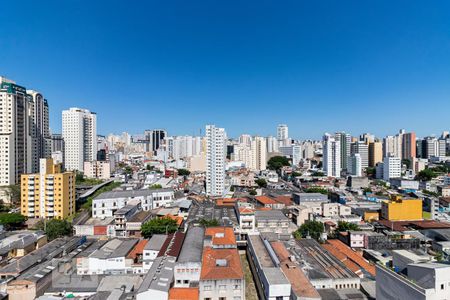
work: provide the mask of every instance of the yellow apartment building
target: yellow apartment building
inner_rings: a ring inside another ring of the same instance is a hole
[[[30,218],[63,219],[75,213],[75,174],[72,172],[61,172],[61,164],[53,164],[53,159],[48,159],[40,159],[40,173],[32,174],[27,174],[21,175],[21,214]]]
[[[401,196],[396,195],[391,197],[391,199],[382,202],[381,212],[382,218],[387,220],[394,221],[401,221],[422,220],[422,199],[402,199]]]

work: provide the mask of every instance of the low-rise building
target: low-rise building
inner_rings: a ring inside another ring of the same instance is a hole
[[[391,221],[398,221],[419,220],[423,220],[422,212],[423,214],[422,205],[422,199],[403,199],[399,196],[394,196],[389,200],[382,202],[381,210],[381,214],[382,218]]]
[[[259,235],[250,235],[248,239],[248,253],[251,269],[256,278],[256,285],[259,291],[259,294],[265,298],[263,299],[274,300],[279,299],[286,300],[290,299],[291,291],[291,284],[279,267],[279,261],[274,252],[269,242]]]
[[[151,267],[153,262],[158,256],[158,254],[163,246],[167,238],[167,235],[158,234],[154,234],[144,248],[143,253],[143,266],[144,270],[149,270]]]
[[[131,201],[139,201],[143,210],[148,211],[156,208],[168,206],[173,203],[175,197],[173,189],[141,189],[143,190],[120,191],[102,193],[92,200],[92,213],[94,218],[104,218],[113,216],[114,212],[128,204]]]
[[[96,250],[87,256],[77,258],[77,274],[82,275],[116,274],[123,274],[132,273],[132,266],[130,261],[126,259],[127,256],[133,249],[138,242],[138,239],[112,239],[105,244],[100,248]]]
[[[290,220],[279,210],[255,210],[256,227],[257,231],[261,233],[265,232],[269,232],[285,234],[290,234],[292,230],[290,226]]]
[[[294,203],[298,205],[302,205],[306,203],[317,202],[321,203],[322,202],[329,202],[328,197],[329,196],[319,193],[294,193],[293,195],[293,199]]]
[[[203,248],[202,261],[202,266],[199,285],[199,299],[212,299],[216,300],[221,299],[226,299],[245,300],[245,280],[239,254],[237,249],[215,249],[208,247]]]
[[[182,287],[186,288],[196,286],[198,286],[202,265],[203,240],[205,231],[203,227],[190,227],[187,232],[179,257],[175,266],[174,279],[174,287]]]

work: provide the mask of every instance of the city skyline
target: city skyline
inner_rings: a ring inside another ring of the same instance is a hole
[[[50,125],[53,132],[61,132],[61,111],[75,105],[99,113],[99,134],[125,131],[135,133],[151,128],[164,128],[174,135],[195,134],[206,124],[215,123],[225,128],[231,137],[242,133],[239,120],[246,119],[249,134],[275,135],[274,128],[280,123],[288,123],[291,137],[301,139],[319,139],[324,132],[339,130],[354,133],[362,128],[378,136],[394,134],[391,128],[409,128],[421,136],[440,133],[446,126],[446,113],[449,109],[450,90],[447,83],[450,79],[448,53],[448,3],[442,2],[429,6],[412,3],[394,3],[382,1],[370,5],[357,3],[286,3],[282,6],[269,3],[250,3],[231,6],[199,2],[188,4],[180,2],[170,7],[163,3],[140,3],[133,6],[110,2],[108,13],[103,12],[103,2],[75,8],[69,3],[58,3],[59,14],[54,14],[48,3],[10,3],[10,9],[20,11],[28,21],[25,25],[15,21],[13,15],[5,16],[0,22],[1,27],[7,37],[0,47],[1,62],[0,73],[22,85],[43,93],[50,103]],[[423,114],[423,106],[433,109],[433,119]],[[163,112],[168,103],[174,109],[168,114]],[[41,47],[24,47],[35,43]]]

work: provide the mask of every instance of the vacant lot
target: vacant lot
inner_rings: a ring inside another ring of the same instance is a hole
[[[246,299],[249,300],[258,300],[258,297],[255,285],[251,271],[245,254],[241,254],[243,255],[240,255],[243,268],[244,272],[246,288]]]

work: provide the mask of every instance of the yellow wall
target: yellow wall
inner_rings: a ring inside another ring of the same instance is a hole
[[[379,213],[377,212],[365,212],[364,215],[364,221],[369,222],[376,221],[374,220],[379,220]]]
[[[386,201],[382,203],[382,208],[383,218],[393,221],[422,220],[422,199],[411,199],[409,200]]]
[[[30,174],[21,176],[21,213],[25,216],[39,218],[55,218],[62,219],[70,216],[75,213],[75,174],[72,172],[68,172],[60,173],[60,165],[53,165],[52,160],[48,158],[45,162],[47,173],[42,176],[39,174]],[[45,180],[45,187],[54,190],[48,194],[53,194],[53,200],[47,196],[47,192],[44,193],[44,199],[46,206],[46,211],[40,211],[40,203],[41,199],[40,188],[40,181]],[[32,201],[29,197],[29,189],[34,190],[34,206],[30,207],[34,210],[34,216],[30,215],[28,203]],[[54,216],[49,215],[47,204],[51,201],[53,201]],[[34,178],[34,185],[29,185],[30,178]],[[53,187],[50,186],[50,182],[53,178]]]

